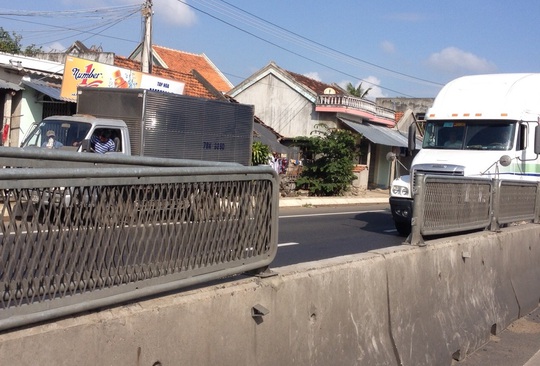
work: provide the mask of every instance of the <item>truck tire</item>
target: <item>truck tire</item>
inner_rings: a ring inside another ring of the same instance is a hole
[[[404,237],[409,235],[411,231],[411,225],[408,223],[399,222],[395,222],[395,226],[399,234]]]

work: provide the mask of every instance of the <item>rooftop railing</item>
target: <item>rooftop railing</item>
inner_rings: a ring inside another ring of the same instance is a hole
[[[378,117],[394,121],[395,119],[395,112],[386,108],[378,106],[373,102],[366,99],[347,95],[339,95],[335,94],[329,95],[318,95],[316,105],[319,106],[325,106],[342,107],[356,110],[366,112]]]

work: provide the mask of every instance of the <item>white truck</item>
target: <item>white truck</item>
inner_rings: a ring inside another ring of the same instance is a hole
[[[413,203],[413,194],[414,176],[419,173],[428,174],[463,176],[524,180],[540,180],[540,127],[540,74],[515,74],[497,74],[466,76],[454,80],[444,86],[435,99],[434,103],[427,113],[422,147],[412,162],[409,174],[401,176],[392,182],[390,192],[390,206],[396,229],[403,236],[410,234]],[[415,135],[414,128],[408,134]]]
[[[254,108],[250,105],[138,89],[97,88],[87,87],[78,89],[77,116],[52,116],[34,124],[22,143],[21,147],[41,147],[49,141],[47,135],[50,131],[62,145],[61,150],[92,151],[90,144],[92,136],[105,132],[115,141],[117,153],[128,155],[238,163],[244,165],[250,165],[253,128]]]
[[[34,124],[20,146],[29,149],[35,148],[44,149],[49,144],[51,148],[80,153],[93,152],[92,140],[94,136],[107,135],[115,142],[115,151],[110,153],[117,154],[174,159],[189,159],[204,161],[250,165],[253,130],[254,107],[250,105],[137,89],[95,88],[87,87],[78,89],[77,114],[72,116],[52,116]],[[98,189],[90,193],[86,190],[70,187],[69,190],[60,189],[53,192],[54,199],[50,199],[50,194],[37,189],[31,192],[30,202],[37,207],[40,216],[65,215],[68,207],[77,206],[75,212],[82,206],[93,206],[98,199]],[[139,201],[153,199],[148,197],[131,197],[132,200]],[[57,142],[50,140],[52,135]]]

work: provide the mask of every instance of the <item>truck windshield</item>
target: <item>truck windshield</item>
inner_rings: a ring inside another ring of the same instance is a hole
[[[90,123],[57,120],[51,119],[47,119],[35,124],[30,132],[23,142],[21,146],[24,147],[30,146],[41,147],[53,146],[55,148],[72,147],[75,142],[79,142],[84,139],[91,127]],[[50,140],[54,138],[54,143]]]
[[[516,122],[492,120],[465,120],[463,121],[431,121],[427,122],[422,147],[428,149],[480,150],[508,150],[512,149],[514,140]]]

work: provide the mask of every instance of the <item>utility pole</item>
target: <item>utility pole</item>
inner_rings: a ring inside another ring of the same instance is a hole
[[[143,41],[142,45],[141,66],[141,71],[145,73],[151,73],[152,65],[152,43],[151,39],[152,27],[152,0],[146,0],[145,4],[142,10],[142,14],[144,18],[145,24],[145,29]]]

